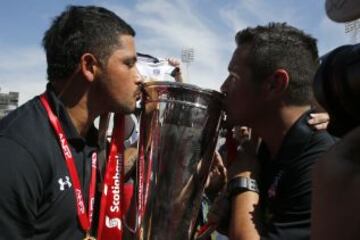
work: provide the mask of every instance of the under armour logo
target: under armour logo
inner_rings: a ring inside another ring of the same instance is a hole
[[[105,223],[106,227],[111,228],[115,228],[115,227],[119,229],[120,231],[121,229],[121,220],[118,218],[110,218],[107,216],[105,216]]]
[[[65,176],[65,180],[64,182],[63,178],[59,178],[58,182],[60,186],[60,190],[63,191],[65,190],[65,186],[67,186],[66,190],[67,189],[70,188],[72,185],[70,181],[70,180],[69,176]]]

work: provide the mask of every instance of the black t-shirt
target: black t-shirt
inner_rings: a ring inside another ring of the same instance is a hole
[[[316,160],[335,143],[335,139],[325,131],[317,131],[312,129],[307,123],[309,116],[309,112],[307,112],[297,120],[297,121],[290,129],[286,135],[279,151],[274,159],[270,159],[270,155],[266,148],[265,143],[260,147],[259,156],[262,171],[260,177],[260,203],[264,225],[261,239],[289,239],[293,240],[310,239],[311,199],[312,186],[311,179],[311,173],[312,167]]]
[[[79,240],[85,236],[77,218],[76,205],[72,184],[61,149],[54,131],[50,124],[45,110],[40,103],[39,96],[31,100],[12,112],[6,117],[0,121],[0,224],[0,239],[12,240],[23,239],[39,240],[44,239],[56,239]],[[79,178],[83,191],[84,200],[87,208],[89,183],[91,172],[91,155],[98,148],[97,141],[97,131],[94,126],[90,129],[87,138],[82,138],[76,131],[64,107],[49,86],[47,92],[51,107],[60,120],[71,149],[75,162]]]

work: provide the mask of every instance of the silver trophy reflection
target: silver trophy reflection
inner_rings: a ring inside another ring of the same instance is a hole
[[[144,85],[143,109],[140,122],[139,160],[137,164],[137,174],[135,195],[137,204],[137,223],[135,239],[160,240],[183,240],[192,239],[206,180],[210,169],[215,148],[220,124],[222,117],[222,95],[215,91],[202,89],[190,84],[166,82],[149,82]]]

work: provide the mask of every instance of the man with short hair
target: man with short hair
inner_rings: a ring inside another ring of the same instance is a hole
[[[95,234],[96,220],[92,220],[92,215],[97,213],[92,208],[96,193],[94,182],[99,176],[96,166],[96,153],[99,148],[97,132],[93,124],[94,119],[100,115],[110,112],[125,114],[133,112],[139,95],[141,82],[135,66],[136,56],[134,41],[135,32],[126,22],[109,10],[93,6],[70,6],[56,18],[42,39],[47,59],[48,84],[45,93],[32,99],[11,113],[0,122],[0,239],[82,239]]]
[[[237,33],[236,38],[237,47],[234,52],[228,68],[229,75],[222,87],[222,91],[226,94],[225,103],[228,123],[234,126],[238,125],[250,127],[263,141],[257,156],[237,151],[237,159],[230,165],[229,174],[228,193],[231,200],[231,217],[229,231],[230,239],[310,239],[310,229],[311,169],[313,164],[334,142],[331,136],[325,131],[317,131],[310,127],[307,123],[311,113],[312,91],[312,82],[315,71],[318,65],[318,54],[315,39],[301,31],[287,24],[271,23],[266,26],[258,26],[254,28],[248,28]]]

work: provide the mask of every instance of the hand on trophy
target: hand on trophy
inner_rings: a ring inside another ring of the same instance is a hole
[[[165,60],[167,60],[169,65],[173,66],[175,68],[172,72],[171,74],[174,78],[176,82],[183,82],[183,80],[181,72],[181,66],[180,68],[181,61],[179,59],[175,58],[168,58]]]
[[[229,199],[227,186],[229,181],[234,177],[241,176],[248,173],[257,172],[257,163],[255,157],[259,142],[259,138],[254,135],[249,127],[234,127],[232,134],[237,146],[236,158],[232,162],[228,162],[227,157],[227,150],[223,151],[221,156],[218,152],[215,153],[212,166],[210,172],[207,183],[206,192],[207,196],[212,203],[207,215],[207,229],[206,233],[201,234],[197,240],[204,239],[211,234],[212,231],[216,230],[221,233],[226,233],[228,229],[230,217],[230,199]]]
[[[260,138],[252,132],[250,128],[243,126],[239,127],[235,127],[233,131],[233,135],[238,145],[237,147],[236,156],[233,162],[227,162],[226,164],[228,172],[228,179],[229,181],[234,177],[242,175],[250,177],[253,174],[257,175],[258,169],[258,164],[256,159],[256,155],[258,147],[260,142]]]
[[[211,200],[213,198],[210,196],[213,196],[220,192],[225,188],[227,181],[227,171],[225,167],[222,159],[219,153],[215,152],[213,161],[206,185],[206,192],[209,196]]]
[[[159,81],[167,81],[184,82],[181,74],[181,62],[179,59],[171,57],[172,58],[159,58],[146,54],[141,53],[137,53],[137,60],[136,66],[139,72],[142,77],[144,82]]]
[[[224,165],[222,158],[218,152],[215,152],[210,172],[207,180],[205,192],[207,197],[210,201],[210,207],[205,218],[207,223],[200,227],[196,234],[194,238],[196,240],[202,240],[209,239],[211,234],[217,229],[219,232],[219,227],[221,227],[223,222],[226,221],[230,209],[229,200],[226,193],[227,191],[226,187],[227,185],[227,171]]]
[[[255,157],[260,141],[259,137],[252,133],[251,129],[247,127],[242,126],[240,127],[235,127],[233,130],[233,136],[235,140],[237,145],[236,150],[237,148],[236,156],[234,162],[229,162],[227,159],[229,154],[226,150],[222,152],[222,157],[217,151],[215,153],[212,166],[207,180],[206,187],[206,192],[210,199],[214,199],[217,194],[223,190],[230,179],[235,176],[241,172],[246,170],[255,169],[256,161],[256,157]]]

